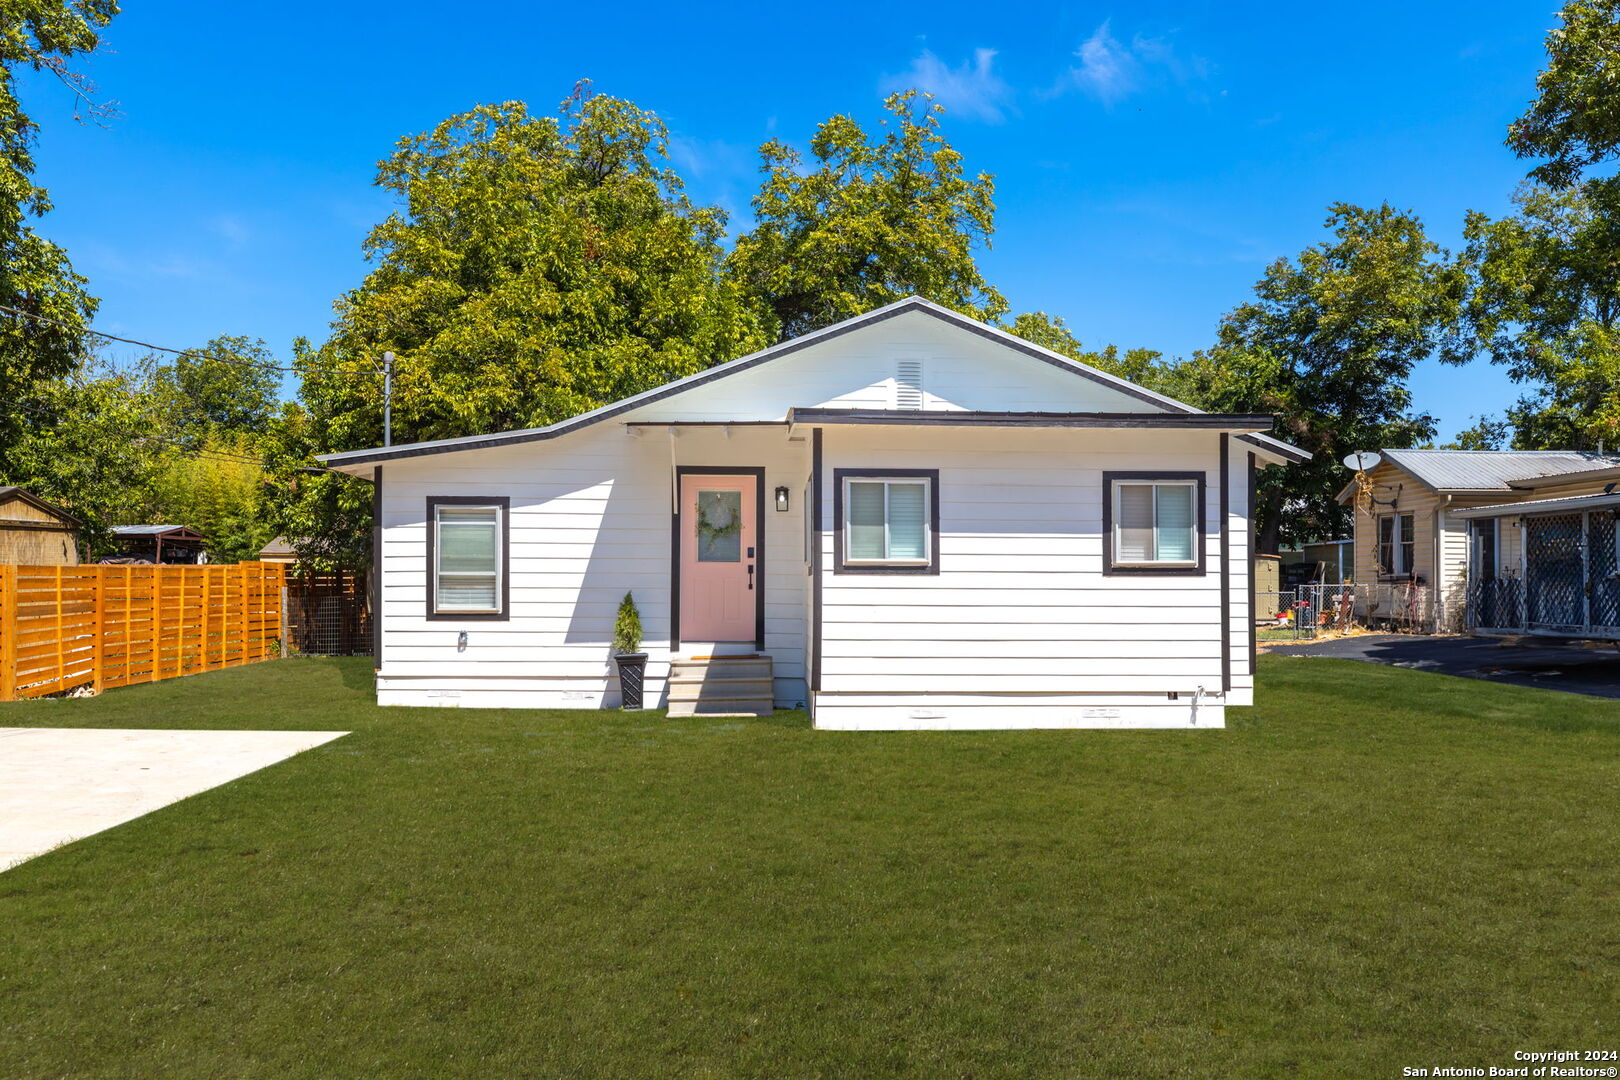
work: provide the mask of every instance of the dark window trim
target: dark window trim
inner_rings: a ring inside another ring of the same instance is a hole
[[[765,650],[765,596],[767,575],[765,513],[766,468],[754,466],[704,466],[682,465],[675,468],[674,510],[671,521],[670,646],[672,654],[681,647],[680,600],[681,561],[680,557],[681,519],[684,503],[682,492],[684,476],[691,475],[754,477],[756,486],[755,627],[755,649]]]
[[[1103,576],[1167,576],[1200,577],[1206,575],[1206,494],[1207,478],[1206,473],[1195,471],[1104,471],[1103,476]],[[1195,481],[1195,566],[1114,565],[1113,522],[1114,484],[1121,481]]]
[[[381,670],[383,657],[382,644],[382,615],[381,606],[382,592],[383,466],[376,465],[373,474],[372,513],[372,559],[367,590],[371,621],[371,638],[373,653],[374,671]]]
[[[1230,440],[1228,432],[1221,432],[1219,438],[1219,480],[1220,488],[1217,502],[1220,522],[1219,547],[1221,563],[1219,573],[1221,616],[1221,666],[1223,694],[1230,691],[1232,685],[1231,668],[1231,627],[1230,568]]]
[[[426,620],[431,621],[462,622],[509,622],[510,611],[510,498],[505,496],[429,496],[426,500],[427,558],[425,571],[427,579],[426,600]],[[440,506],[494,506],[499,509],[501,544],[501,566],[500,611],[485,613],[440,612],[436,610],[436,590],[437,586],[436,557],[437,532],[436,509]]]
[[[1255,571],[1256,517],[1255,513],[1258,490],[1258,457],[1252,450],[1247,455],[1247,509],[1245,526],[1249,561],[1247,576],[1248,608],[1248,640],[1249,674],[1252,692],[1258,688],[1257,658],[1258,654],[1258,641],[1256,607],[1257,585]]]
[[[812,502],[808,510],[812,516],[812,547],[811,558],[812,592],[811,645],[809,690],[812,694],[821,690],[823,577],[823,428],[812,428],[812,463],[811,474]],[[807,703],[814,712],[813,696]]]
[[[834,562],[832,572],[836,575],[938,575],[940,571],[939,532],[939,469],[844,468],[834,470]],[[927,564],[903,565],[863,564],[846,565],[844,546],[844,489],[846,479],[887,479],[929,479],[929,518],[930,558]]]

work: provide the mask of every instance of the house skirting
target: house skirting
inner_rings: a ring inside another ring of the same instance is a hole
[[[814,723],[818,729],[884,731],[907,730],[1112,729],[1152,728],[1173,729],[1225,728],[1225,705],[1237,703],[1231,695],[1205,693],[1195,701],[1196,692],[1179,693],[1174,700],[1163,694],[1098,695],[1094,694],[1021,694],[943,695],[907,693],[821,693],[815,695]]]

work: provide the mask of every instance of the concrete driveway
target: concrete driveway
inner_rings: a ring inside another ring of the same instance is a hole
[[[128,821],[189,796],[228,782],[348,733],[333,732],[0,728],[0,871],[57,847]]]
[[[1550,639],[1502,639],[1478,637],[1395,635],[1365,635],[1334,640],[1270,646],[1266,651],[1284,655],[1332,657],[1366,661],[1474,678],[1610,698],[1620,698],[1620,651],[1610,644],[1593,645]]]

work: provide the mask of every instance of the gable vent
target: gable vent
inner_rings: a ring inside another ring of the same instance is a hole
[[[924,406],[923,385],[923,362],[918,360],[898,360],[895,381],[895,408],[903,410],[922,410]]]

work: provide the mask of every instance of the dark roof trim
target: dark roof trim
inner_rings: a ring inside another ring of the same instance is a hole
[[[1276,455],[1294,463],[1303,463],[1312,459],[1312,454],[1273,436],[1257,434],[1239,434],[1238,440],[1272,455]]]
[[[0,500],[15,499],[25,502],[44,512],[54,515],[76,527],[83,525],[80,519],[59,507],[30,493],[26,490],[14,485],[0,486]]]
[[[788,427],[791,421],[783,420],[658,420],[656,421],[627,421],[624,426],[628,428],[704,427]]]
[[[1194,408],[1068,358],[923,299],[913,296],[833,325],[546,427],[320,455],[315,459],[330,465],[351,466],[448,452],[481,449],[548,440],[700,386],[915,310],[1060,369],[1174,413],[1197,414]],[[1307,460],[1310,455],[1265,436],[1243,437],[1262,449],[1295,460]]]
[[[1002,412],[951,410],[934,411],[822,408],[791,409],[789,416],[792,423],[842,425],[1034,427],[1039,428],[1147,428],[1241,430],[1250,432],[1269,429],[1274,418],[1265,414],[1063,412]]]

